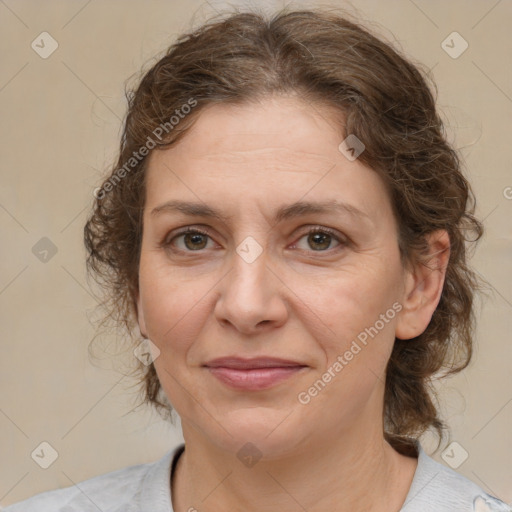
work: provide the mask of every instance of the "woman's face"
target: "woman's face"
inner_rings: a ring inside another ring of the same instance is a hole
[[[163,389],[181,418],[185,438],[192,436],[233,452],[250,442],[270,458],[289,453],[310,443],[327,442],[343,435],[364,436],[376,431],[381,435],[385,369],[400,321],[405,274],[400,262],[396,224],[385,188],[377,173],[356,160],[351,161],[338,149],[342,140],[332,117],[295,98],[274,98],[257,105],[236,106],[214,105],[204,110],[189,133],[174,147],[151,153],[147,173],[147,191],[140,265],[138,306],[140,330],[161,350],[154,363]],[[291,362],[292,367],[267,369],[272,363],[260,362],[267,370],[233,369],[226,361],[216,370],[206,365],[219,357],[258,358],[280,358]],[[208,233],[180,233],[186,228]]]

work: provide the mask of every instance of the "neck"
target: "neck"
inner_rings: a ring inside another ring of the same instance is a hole
[[[246,466],[231,452],[227,452],[210,443],[203,437],[189,434],[194,430],[184,429],[186,448],[178,462],[172,484],[172,499],[175,512],[217,512],[221,510],[245,510],[295,512],[301,509],[313,512],[329,509],[338,512],[361,511],[370,512],[399,511],[405,500],[412,481],[417,464],[417,459],[398,454],[380,434],[363,440],[360,434],[344,432],[332,437],[327,443],[310,435],[293,454],[283,458],[267,460],[263,458],[251,467]]]

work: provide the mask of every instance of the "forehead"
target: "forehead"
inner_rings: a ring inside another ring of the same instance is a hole
[[[294,155],[307,156],[310,161],[316,161],[320,164],[332,163],[333,156],[337,156],[338,146],[342,139],[341,113],[318,104],[310,104],[298,98],[283,96],[272,96],[259,101],[239,105],[221,104],[212,104],[205,107],[189,132],[179,143],[181,153],[188,153],[190,157],[203,159],[230,158],[235,162],[251,152],[263,151],[277,159],[281,156],[285,159]]]
[[[351,162],[338,150],[343,138],[343,118],[339,112],[317,104],[312,105],[296,98],[272,97],[260,102],[240,105],[216,104],[208,106],[201,111],[191,128],[179,142],[167,149],[151,152],[147,174],[147,206],[154,207],[165,201],[186,197],[210,203],[215,202],[217,208],[238,210],[256,205],[261,209],[267,204],[269,209],[302,199],[322,201],[339,199],[350,202],[370,215],[378,216],[386,213],[390,206],[385,204],[388,200],[384,185],[377,173],[357,160]]]

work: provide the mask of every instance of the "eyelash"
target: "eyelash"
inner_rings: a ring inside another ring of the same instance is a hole
[[[336,231],[326,227],[320,226],[314,226],[307,231],[301,234],[299,240],[308,235],[316,233],[327,234],[340,244],[337,248],[317,251],[312,250],[309,252],[318,253],[330,253],[348,245],[349,241],[346,239],[339,236]],[[169,248],[172,244],[172,242],[181,236],[188,234],[199,234],[211,238],[211,234],[207,229],[195,227],[188,227],[178,232],[169,240],[169,236],[166,236],[160,245],[163,248]],[[183,252],[192,253],[197,252],[199,253],[203,251],[202,249],[196,251],[177,249],[178,252]]]

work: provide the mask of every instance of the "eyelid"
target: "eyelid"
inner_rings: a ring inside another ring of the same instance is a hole
[[[178,228],[177,232],[168,233],[164,238],[161,244],[162,246],[166,246],[171,244],[172,240],[180,236],[190,233],[196,234],[196,233],[204,235],[209,237],[213,239],[211,230],[206,227],[193,225],[191,226],[187,226],[183,228]]]
[[[340,248],[348,245],[350,241],[347,237],[336,230],[335,229],[320,225],[309,225],[304,228],[296,242],[292,245],[295,246],[300,239],[307,235],[314,233],[321,233],[329,235],[339,243],[339,246],[335,248],[329,249],[325,251],[315,251],[311,250],[310,252],[321,254],[322,253],[330,253]]]

